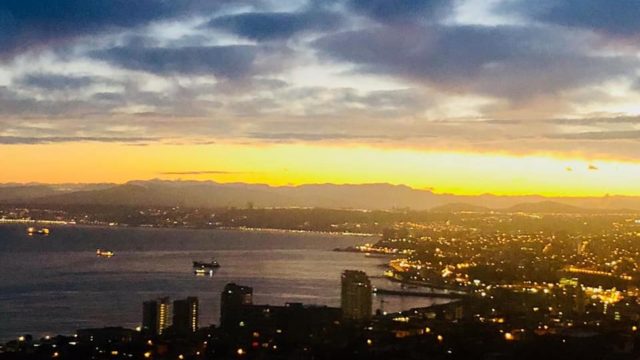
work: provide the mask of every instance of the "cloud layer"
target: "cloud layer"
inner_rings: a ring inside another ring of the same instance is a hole
[[[26,0],[0,3],[0,144],[24,144],[74,141],[204,143],[212,141],[261,142],[325,142],[434,149],[495,151],[517,153],[560,152],[633,159],[640,137],[640,101],[638,45],[640,6],[636,1],[574,0],[549,1],[499,0],[481,3],[476,0],[399,0],[265,1],[142,0],[138,1]]]

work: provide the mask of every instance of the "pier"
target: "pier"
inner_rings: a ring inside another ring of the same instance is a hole
[[[470,296],[465,293],[448,293],[428,291],[409,291],[401,290],[379,289],[375,289],[374,294],[384,295],[401,296],[423,297],[438,298],[459,299],[464,298]]]

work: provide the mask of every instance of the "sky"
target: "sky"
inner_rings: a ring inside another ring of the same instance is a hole
[[[640,195],[640,6],[638,0],[204,0],[9,0],[0,2],[0,183],[93,183],[155,178],[283,185],[313,183],[393,183],[444,193],[469,194],[536,194],[562,196]]]

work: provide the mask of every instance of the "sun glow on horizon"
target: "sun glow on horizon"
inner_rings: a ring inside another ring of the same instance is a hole
[[[318,183],[352,184],[375,183],[403,184],[416,189],[428,189],[438,193],[473,195],[488,193],[499,195],[518,195],[533,194],[556,196],[640,195],[640,189],[636,185],[640,180],[640,164],[608,160],[592,161],[537,155],[521,156],[497,154],[441,152],[393,149],[292,144],[262,145],[220,144],[198,145],[159,145],[139,146],[87,142],[59,144],[3,146],[0,150],[4,170],[0,176],[0,182],[83,183],[115,182],[120,183],[138,179],[197,180],[211,180],[223,183],[238,182],[267,184],[276,186]],[[47,154],[47,160],[43,159],[42,154]]]

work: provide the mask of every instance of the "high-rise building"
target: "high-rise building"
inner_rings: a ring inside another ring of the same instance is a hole
[[[197,331],[198,327],[199,301],[197,297],[190,297],[180,300],[175,300],[173,303],[173,329],[180,334],[188,334]]]
[[[573,310],[576,314],[580,315],[584,315],[586,311],[586,306],[587,298],[585,294],[584,290],[581,284],[578,284],[575,288],[573,292],[574,300],[573,306]]]
[[[253,290],[251,287],[238,285],[234,283],[228,283],[221,294],[220,319],[220,323],[221,327],[234,327],[238,325],[242,311],[242,307],[246,305],[253,305]]]
[[[147,335],[158,335],[158,326],[157,328],[158,320],[158,302],[155,300],[151,300],[143,302],[143,313],[142,328],[142,332]]]
[[[166,328],[170,325],[169,321],[170,309],[170,301],[168,297],[164,297],[157,300],[144,301],[143,306],[143,320],[142,331],[150,335],[159,335],[163,333]]]
[[[341,305],[344,319],[359,321],[370,319],[372,312],[372,288],[371,283],[366,273],[361,271],[349,270],[345,270],[342,275],[341,280]]]
[[[163,297],[158,300],[158,334],[163,334],[165,329],[170,326],[169,318],[170,320],[170,309],[171,311],[170,305],[171,305],[169,297]]]
[[[561,278],[559,282],[560,286],[567,301],[566,301],[565,305],[568,311],[569,309],[577,315],[584,315],[586,308],[587,302],[587,298],[585,294],[584,289],[578,278]]]

